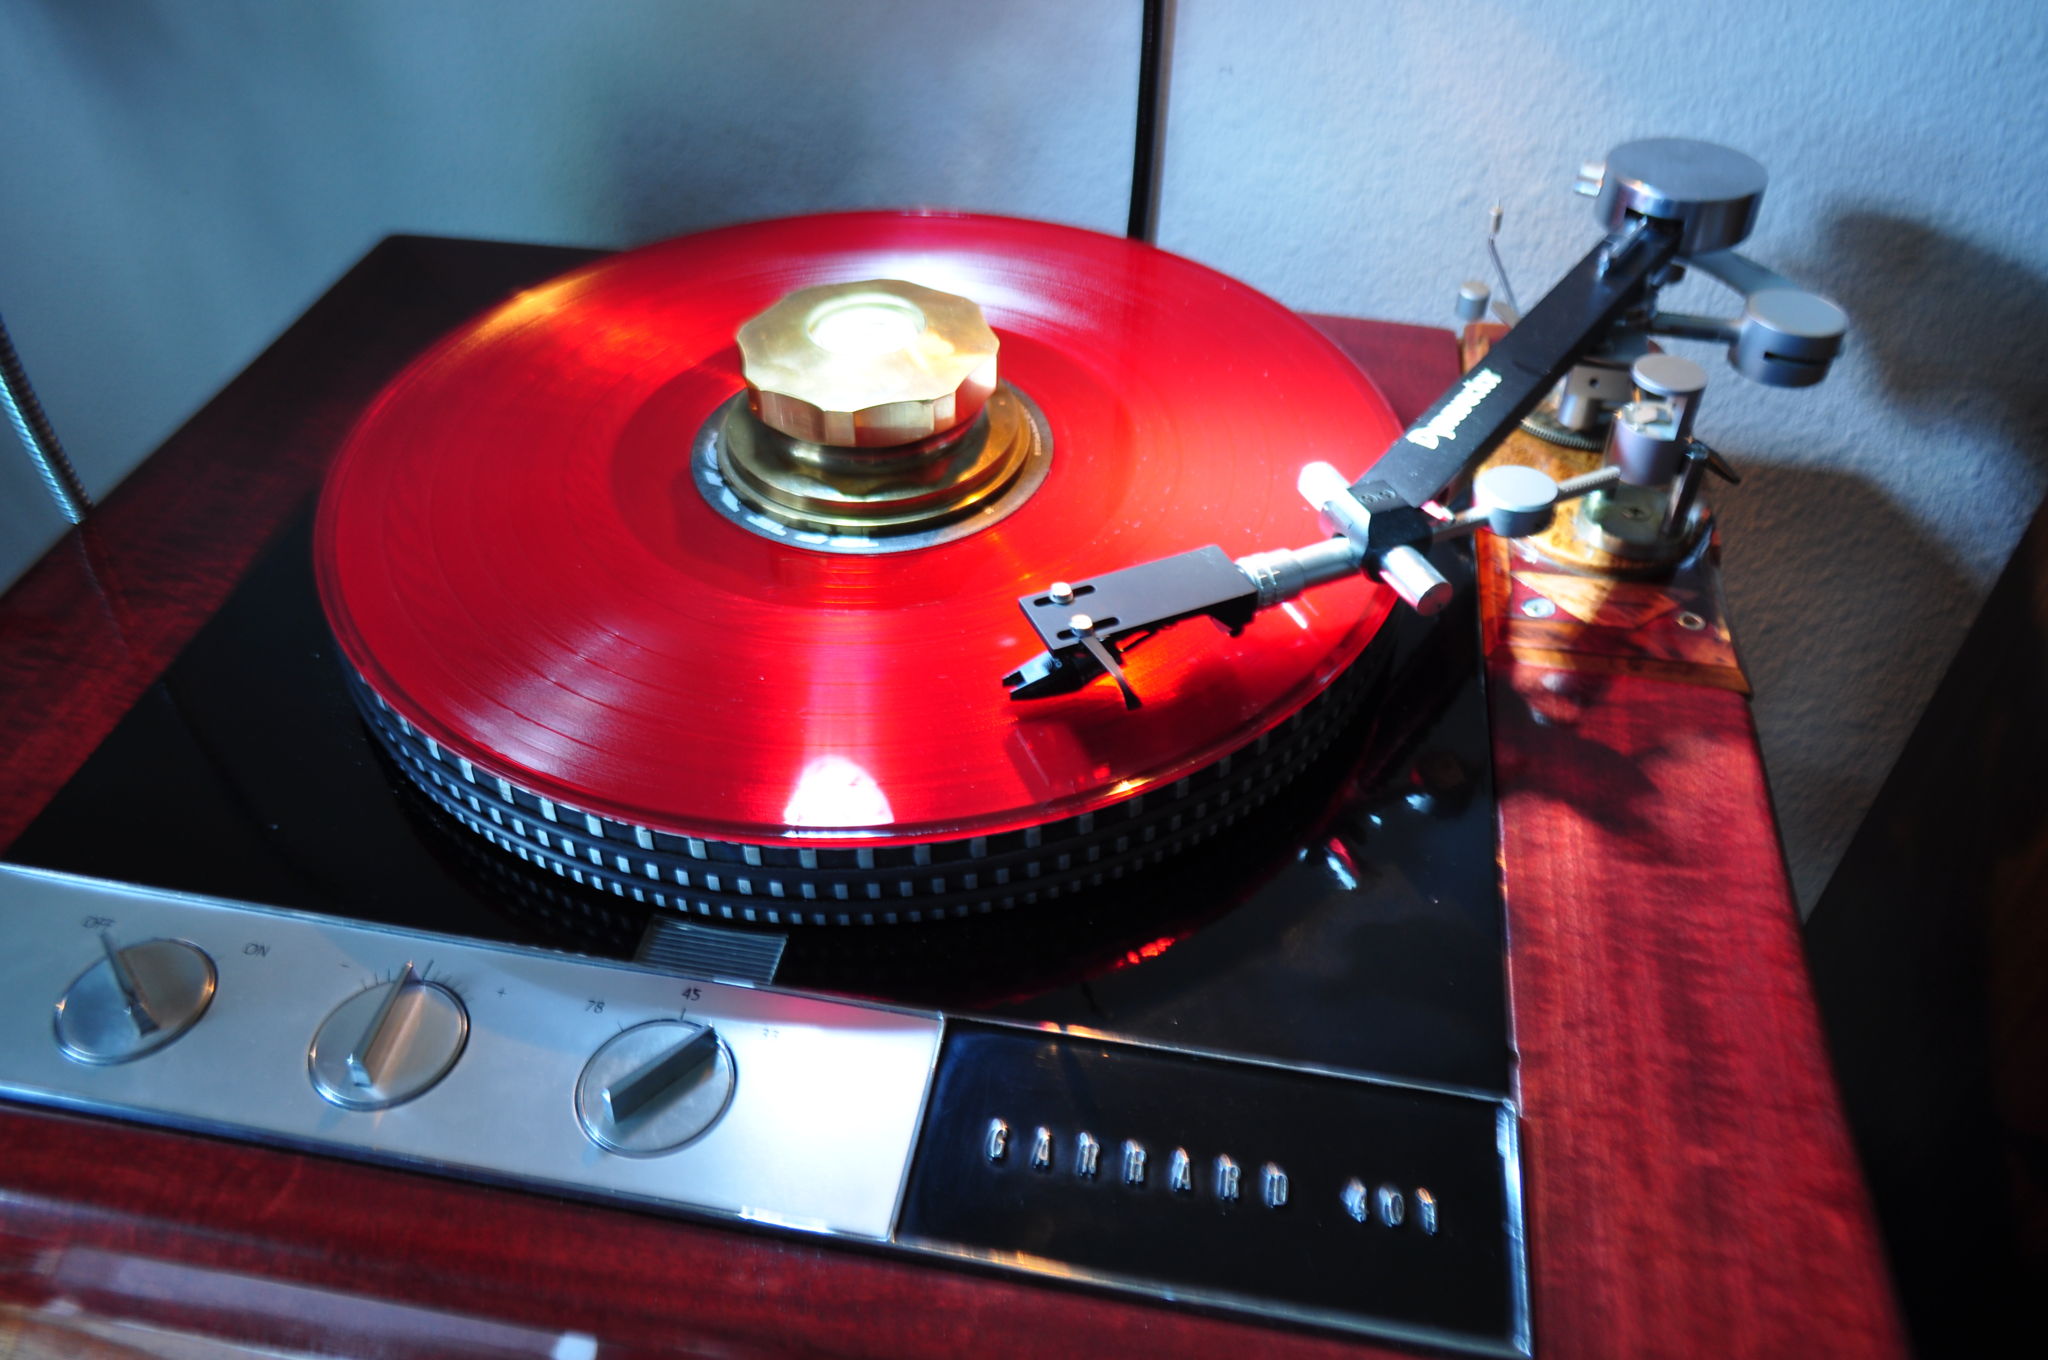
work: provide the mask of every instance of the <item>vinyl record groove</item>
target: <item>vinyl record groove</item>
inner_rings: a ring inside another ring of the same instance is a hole
[[[1109,570],[1214,542],[1232,555],[1313,541],[1321,531],[1293,488],[1298,467],[1315,459],[1356,467],[1399,432],[1384,399],[1340,352],[1286,309],[1211,270],[1134,242],[1045,224],[963,216],[851,214],[738,226],[619,255],[519,296],[450,337],[409,369],[365,416],[329,477],[317,525],[316,558],[323,602],[379,737],[447,811],[522,854],[550,855],[614,891],[681,888],[679,907],[716,914],[735,901],[806,919],[904,911],[940,916],[980,908],[1074,857],[1138,862],[1108,828],[1177,840],[1196,828],[1155,820],[1160,803],[1191,797],[1220,826],[1229,799],[1272,787],[1309,756],[1329,720],[1315,704],[1373,636],[1391,597],[1362,578],[1332,585],[1260,617],[1237,638],[1200,621],[1165,631],[1131,652],[1129,672],[1146,703],[1131,713],[1106,683],[1060,699],[1014,703],[998,679],[1037,648],[1014,601],[1054,579]],[[1000,341],[1001,378],[1041,413],[1051,453],[1022,498],[949,540],[883,553],[833,552],[747,526],[712,505],[692,460],[707,427],[744,387],[734,332],[792,289],[867,277],[902,279],[978,301]]]

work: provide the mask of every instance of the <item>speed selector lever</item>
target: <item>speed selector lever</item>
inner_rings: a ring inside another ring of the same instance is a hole
[[[468,1035],[468,1014],[462,1002],[448,986],[425,980],[408,960],[397,979],[362,991],[337,1007],[319,1027],[309,1055],[311,1078],[320,1095],[345,1109],[367,1111],[387,1108],[418,1096],[440,1080],[460,1056]]]
[[[576,1090],[576,1110],[587,1137],[605,1150],[631,1156],[654,1156],[673,1151],[705,1134],[724,1112],[735,1088],[735,1067],[730,1050],[712,1026],[681,1020],[657,1020],[623,1031],[604,1043],[586,1064]]]

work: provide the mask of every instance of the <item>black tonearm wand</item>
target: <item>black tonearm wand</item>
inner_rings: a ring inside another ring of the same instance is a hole
[[[1586,356],[1614,347],[1617,337],[1659,333],[1728,340],[1730,362],[1747,375],[1773,385],[1809,385],[1825,375],[1845,328],[1839,310],[1728,250],[1749,235],[1766,180],[1762,166],[1736,151],[1697,141],[1658,139],[1627,144],[1610,155],[1595,192],[1607,235],[1490,348],[1483,363],[1460,378],[1353,483],[1324,463],[1304,468],[1299,488],[1335,536],[1309,546],[1231,558],[1215,545],[1073,583],[1059,581],[1019,602],[1046,649],[1003,679],[1017,700],[1071,693],[1106,673],[1134,708],[1139,700],[1120,667],[1122,648],[1171,624],[1203,615],[1236,634],[1260,611],[1325,582],[1364,570],[1425,614],[1443,607],[1451,588],[1425,555],[1431,542],[1483,526],[1517,537],[1545,529],[1557,502],[1620,482],[1697,477],[1708,456],[1702,444],[1688,456],[1691,390],[1676,422],[1678,438],[1637,444],[1666,450],[1666,458],[1612,457],[1602,470],[1560,485],[1531,468],[1493,468],[1474,484],[1475,509],[1452,517],[1434,503],[1490,453]],[[1661,317],[1654,308],[1658,289],[1680,276],[1686,262],[1745,291],[1748,304],[1741,318]]]

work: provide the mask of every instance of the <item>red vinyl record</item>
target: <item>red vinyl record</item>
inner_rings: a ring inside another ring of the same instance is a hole
[[[1333,344],[1282,306],[1212,270],[1136,242],[1048,224],[973,216],[863,213],[800,218],[716,230],[609,258],[516,297],[442,342],[394,382],[362,420],[328,478],[315,544],[322,599],[346,658],[379,702],[468,778],[498,782],[629,827],[745,845],[900,845],[994,835],[1088,814],[1206,768],[1287,722],[1358,656],[1387,612],[1391,595],[1362,577],[1335,583],[1261,615],[1237,638],[1199,619],[1167,630],[1130,652],[1128,672],[1145,703],[1131,712],[1106,679],[1064,697],[1014,702],[999,679],[1040,649],[1016,601],[1026,593],[1216,542],[1230,555],[1313,542],[1323,531],[1294,488],[1299,467],[1317,459],[1356,471],[1400,433],[1387,401]],[[1000,375],[1042,411],[1052,450],[1042,483],[1009,514],[946,542],[886,554],[825,551],[755,532],[715,509],[692,476],[693,447],[715,412],[745,388],[734,332],[788,292],[822,282],[903,279],[977,301],[1000,340]]]

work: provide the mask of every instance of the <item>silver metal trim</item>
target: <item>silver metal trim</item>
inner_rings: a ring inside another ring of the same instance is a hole
[[[1511,1314],[1514,1320],[1514,1343],[1520,1354],[1530,1355],[1532,1344],[1531,1303],[1524,1204],[1519,1151],[1519,1123],[1515,1109],[1504,1106],[1496,1115],[1497,1146],[1501,1157],[1504,1177],[1505,1219],[1502,1228],[1507,1240],[1511,1292]]]
[[[899,1164],[895,1169],[897,1192],[889,1213],[890,1235],[892,1239],[902,1219],[904,1204],[908,1194],[912,1169],[922,1134],[927,1125],[927,1116],[936,1081],[937,1065],[950,1033],[950,1020],[939,1013],[937,1032],[930,1047],[922,1079],[921,1090],[912,1126],[916,1132],[906,1148]]]
[[[935,1013],[706,981],[698,998],[673,974],[560,952],[448,938],[45,871],[0,865],[0,928],[16,945],[0,966],[0,1090],[26,1101],[375,1162],[434,1169],[457,1177],[653,1207],[701,1219],[758,1222],[810,1234],[886,1243],[897,1222],[944,1023]],[[590,1052],[624,1023],[675,1017],[686,1000],[689,1019],[713,1021],[748,1068],[751,1097],[680,1158],[609,1158],[590,1146],[575,1116],[572,1088]],[[220,962],[220,988],[204,1026],[144,1064],[84,1068],[66,1059],[49,1035],[50,963],[93,944],[80,919],[125,933],[187,935]],[[475,1027],[462,1058],[430,1093],[367,1118],[332,1108],[306,1081],[307,1039],[327,1009],[320,992],[360,989],[373,971],[432,955],[435,976],[463,992]],[[824,1148],[809,1147],[805,1131],[825,1119],[837,1132]]]
[[[885,1236],[762,1212],[729,1213],[655,1194],[562,1181],[513,1180],[588,1201],[642,1206],[684,1218],[717,1221],[735,1218],[809,1235],[882,1245],[911,1258],[919,1254],[1091,1285],[1117,1294],[1225,1309],[1254,1318],[1309,1325],[1349,1334],[1492,1356],[1527,1357],[1531,1354],[1527,1256],[1516,1115],[1510,1100],[1497,1092],[1454,1088],[1154,1043],[1101,1032],[976,1019],[975,1025],[1099,1037],[1145,1050],[1208,1056],[1286,1071],[1308,1071],[1335,1078],[1487,1101],[1496,1106],[1497,1145],[1503,1161],[1511,1296],[1511,1338],[1506,1343],[1455,1331],[1265,1300],[1224,1290],[1182,1288],[1163,1281],[1084,1269],[1026,1254],[983,1251],[896,1235],[914,1149],[905,1150]],[[526,959],[540,954],[582,967],[644,977],[655,975],[643,967],[611,960],[332,919],[311,913],[164,891],[21,866],[0,865],[0,887],[11,878],[71,886],[210,910],[222,909],[406,941],[441,941],[484,954]],[[154,1112],[139,1116],[158,1126],[245,1138],[253,1135],[278,1146],[331,1154],[338,1149],[326,1139],[259,1130],[221,1120]],[[922,1091],[913,1128],[922,1129],[937,1062],[950,1026],[948,1016],[905,1007],[833,1000],[833,1004],[888,1015],[935,1022],[922,1070]],[[339,1149],[357,1160],[450,1174],[464,1179],[505,1182],[511,1179],[427,1156],[410,1155],[386,1145]],[[43,1106],[135,1118],[139,1113],[127,1104],[5,1082],[0,1092]],[[738,993],[813,1001],[803,993],[730,982],[714,984]]]

